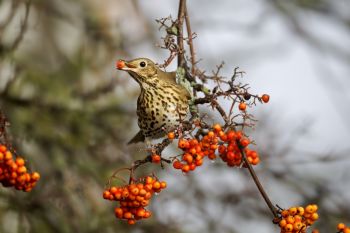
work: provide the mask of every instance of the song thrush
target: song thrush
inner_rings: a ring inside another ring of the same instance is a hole
[[[120,70],[127,71],[134,80],[139,84],[141,91],[137,101],[137,107],[138,125],[140,130],[136,135],[128,144],[140,142],[146,139],[153,139],[163,137],[168,132],[178,127],[181,121],[185,119],[189,111],[189,106],[190,94],[184,87],[176,83],[176,72],[164,72],[157,67],[154,62],[146,58],[139,58],[129,61],[119,60],[116,67]]]

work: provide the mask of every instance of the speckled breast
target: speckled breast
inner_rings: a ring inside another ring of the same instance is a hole
[[[188,109],[188,102],[182,97],[171,89],[166,88],[162,91],[154,91],[154,89],[149,90],[141,92],[138,101],[137,110],[138,120],[138,124],[143,133],[145,137],[158,138],[164,136],[168,132],[175,129],[181,121],[185,119],[189,110]]]

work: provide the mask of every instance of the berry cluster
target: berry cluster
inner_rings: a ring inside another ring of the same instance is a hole
[[[31,191],[36,184],[36,182],[40,179],[40,175],[36,172],[32,173],[28,173],[26,168],[24,159],[19,157],[15,158],[11,152],[5,146],[0,144],[0,183],[5,187],[15,187],[15,189],[20,190],[27,192]]]
[[[240,131],[235,132],[235,131],[230,130],[225,133],[221,133],[220,139],[225,143],[219,146],[218,151],[222,160],[227,163],[227,165],[231,167],[244,165],[242,156],[241,149],[245,152],[248,162],[253,165],[256,165],[261,161],[257,152],[246,147],[251,143],[249,139],[243,136],[243,133]]]
[[[204,156],[210,155],[210,157],[211,157],[215,156],[214,152],[208,148],[206,150],[203,144],[203,142],[200,142],[196,139],[180,139],[178,143],[178,147],[183,150],[184,153],[181,156],[181,161],[177,159],[173,161],[173,167],[176,169],[180,169],[184,172],[187,173],[187,172],[195,170],[197,166],[201,166],[203,164],[203,160]]]
[[[122,187],[118,187],[114,186],[108,189],[103,192],[103,198],[108,200],[115,201],[119,201],[119,207],[115,207],[115,214],[118,219],[126,219],[129,225],[135,224],[137,220],[148,218],[151,216],[151,212],[145,209],[146,206],[148,206],[151,198],[154,193],[158,193],[167,186],[166,181],[158,181],[157,179],[150,176],[148,176],[140,180],[141,181],[137,183],[133,183]]]
[[[259,155],[256,151],[248,149],[247,147],[250,143],[249,139],[243,136],[242,132],[238,131],[237,132],[230,130],[224,132],[219,124],[214,124],[211,131],[210,131],[199,140],[194,138],[190,139],[179,139],[178,143],[178,147],[183,150],[184,154],[181,154],[181,159],[175,159],[172,166],[176,169],[180,169],[186,173],[195,170],[196,167],[203,165],[203,158],[207,156],[211,160],[215,160],[218,154],[223,161],[227,163],[228,166],[237,166],[244,165],[242,156],[241,149],[245,152],[248,161],[253,165],[257,165],[260,161]],[[174,135],[169,133],[168,138],[172,139]]]
[[[343,223],[339,223],[337,226],[338,233],[350,233],[350,227],[348,227]]]
[[[314,222],[320,217],[317,213],[318,206],[314,204],[310,205],[307,205],[305,208],[301,207],[292,207],[287,210],[285,210],[281,211],[281,220],[279,221],[279,225],[281,229],[281,233],[305,233],[307,228],[308,227],[314,224]]]

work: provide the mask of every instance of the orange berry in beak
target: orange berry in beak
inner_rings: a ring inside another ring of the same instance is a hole
[[[125,62],[122,60],[118,60],[116,63],[116,68],[120,70],[124,68],[125,66]]]

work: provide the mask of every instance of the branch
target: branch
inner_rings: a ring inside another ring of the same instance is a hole
[[[258,177],[255,172],[255,171],[247,159],[246,155],[242,146],[241,145],[239,140],[236,140],[237,145],[239,145],[239,149],[241,154],[244,161],[244,163],[247,167],[251,176],[259,191],[267,205],[274,217],[273,223],[274,222],[278,222],[279,216],[277,208],[273,205],[269,197],[265,191]],[[235,127],[234,130],[236,131]]]
[[[180,0],[179,5],[177,23],[178,32],[177,36],[178,52],[178,67],[183,67],[185,64],[184,50],[183,39],[183,23],[185,14],[186,4],[186,0]]]
[[[30,8],[31,0],[27,0],[25,4],[25,16],[24,18],[21,26],[19,35],[16,38],[12,45],[9,49],[11,51],[15,50],[19,45],[22,40],[23,40],[24,34],[26,32],[28,23],[29,12]]]

